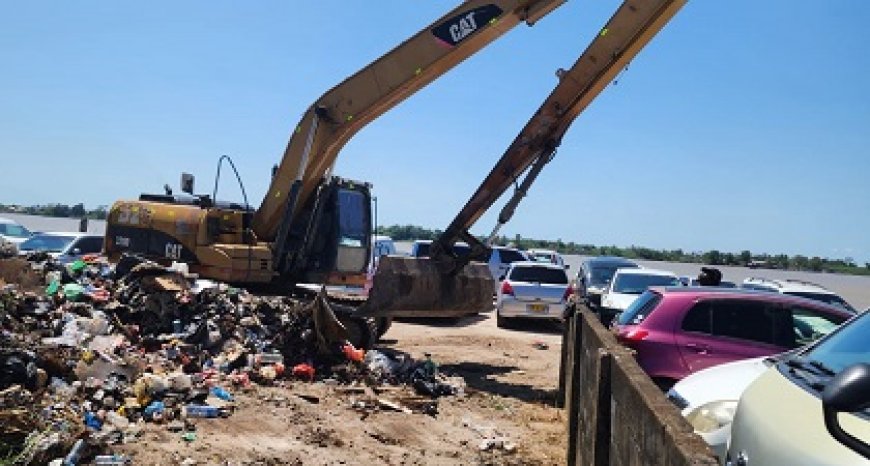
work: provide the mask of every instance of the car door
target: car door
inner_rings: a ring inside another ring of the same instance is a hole
[[[690,373],[716,365],[737,360],[775,354],[782,351],[781,347],[775,344],[777,337],[775,329],[784,316],[784,311],[778,304],[755,300],[727,299],[699,300],[686,312],[675,335],[675,339],[686,367]]]

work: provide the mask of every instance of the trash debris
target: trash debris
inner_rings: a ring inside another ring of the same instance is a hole
[[[536,341],[532,343],[532,345],[535,349],[542,350],[548,350],[550,346],[546,343],[542,341]]]
[[[180,262],[169,268],[131,256],[123,256],[116,266],[95,255],[63,266],[45,254],[32,254],[25,259],[0,259],[0,393],[0,434],[18,448],[6,453],[21,464],[80,464],[84,461],[108,465],[130,464],[131,458],[113,453],[110,445],[135,441],[145,425],[179,434],[186,443],[197,439],[195,420],[228,418],[237,410],[236,399],[261,386],[284,386],[310,404],[323,404],[322,388],[355,398],[349,406],[364,413],[379,410],[437,415],[437,397],[462,394],[463,382],[441,374],[431,356],[419,361],[389,349],[362,350],[347,342],[347,333],[322,292],[314,301],[280,296],[257,296],[222,283],[196,278]],[[300,393],[300,386],[320,381],[315,391]]]

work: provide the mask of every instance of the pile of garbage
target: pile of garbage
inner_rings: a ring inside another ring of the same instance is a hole
[[[457,393],[460,386],[441,375],[432,360],[416,361],[405,355],[353,347],[323,292],[315,300],[303,301],[287,297],[260,297],[225,284],[197,278],[180,266],[167,267],[127,255],[115,266],[99,256],[59,265],[46,255],[32,255],[26,259],[0,260],[0,456],[15,464],[79,464],[85,459],[101,464],[124,464],[128,459],[108,454],[111,444],[135,442],[145,425],[159,423],[189,440],[196,439],[194,419],[231,417],[235,408],[234,393],[292,380],[307,381],[324,380],[347,386],[407,385],[431,399]],[[423,413],[436,414],[432,404],[426,404]]]

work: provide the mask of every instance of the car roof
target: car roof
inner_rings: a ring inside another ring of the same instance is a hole
[[[670,286],[666,287],[650,287],[649,289],[663,295],[679,295],[688,296],[692,298],[701,298],[714,295],[718,298],[734,299],[744,297],[750,297],[765,298],[779,302],[787,302],[831,310],[844,315],[851,316],[851,313],[840,308],[814,299],[768,291],[740,288],[735,288],[708,286]]]
[[[510,250],[512,251],[523,252],[518,249],[519,248],[504,246],[492,246],[491,249],[496,250],[496,249],[501,250]]]
[[[64,236],[77,238],[84,237],[102,237],[103,235],[91,233],[75,232],[63,232],[55,231],[53,232],[40,232],[33,235],[34,237],[39,236]]]
[[[545,262],[533,261],[518,261],[511,263],[511,267],[529,267],[548,268],[565,271],[564,267],[559,265]]]
[[[0,217],[0,224],[17,224],[19,223],[11,219],[3,217]]]
[[[590,265],[628,265],[639,266],[633,261],[625,258],[614,256],[599,256],[597,257],[588,258],[583,262]]]
[[[744,284],[755,285],[762,285],[771,286],[782,292],[807,292],[829,294],[837,294],[829,290],[818,284],[806,281],[793,279],[769,279],[762,277],[748,277],[743,282]]]
[[[621,268],[616,270],[616,274],[623,275],[654,275],[659,276],[678,277],[672,272],[663,270],[643,268]]]
[[[557,252],[553,250],[543,249],[529,249],[527,252],[535,254],[557,254]]]

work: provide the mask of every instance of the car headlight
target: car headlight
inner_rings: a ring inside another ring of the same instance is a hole
[[[735,413],[737,405],[737,401],[731,400],[721,400],[707,403],[694,409],[686,416],[686,420],[690,423],[696,432],[703,433],[708,433],[719,429],[731,423]]]

